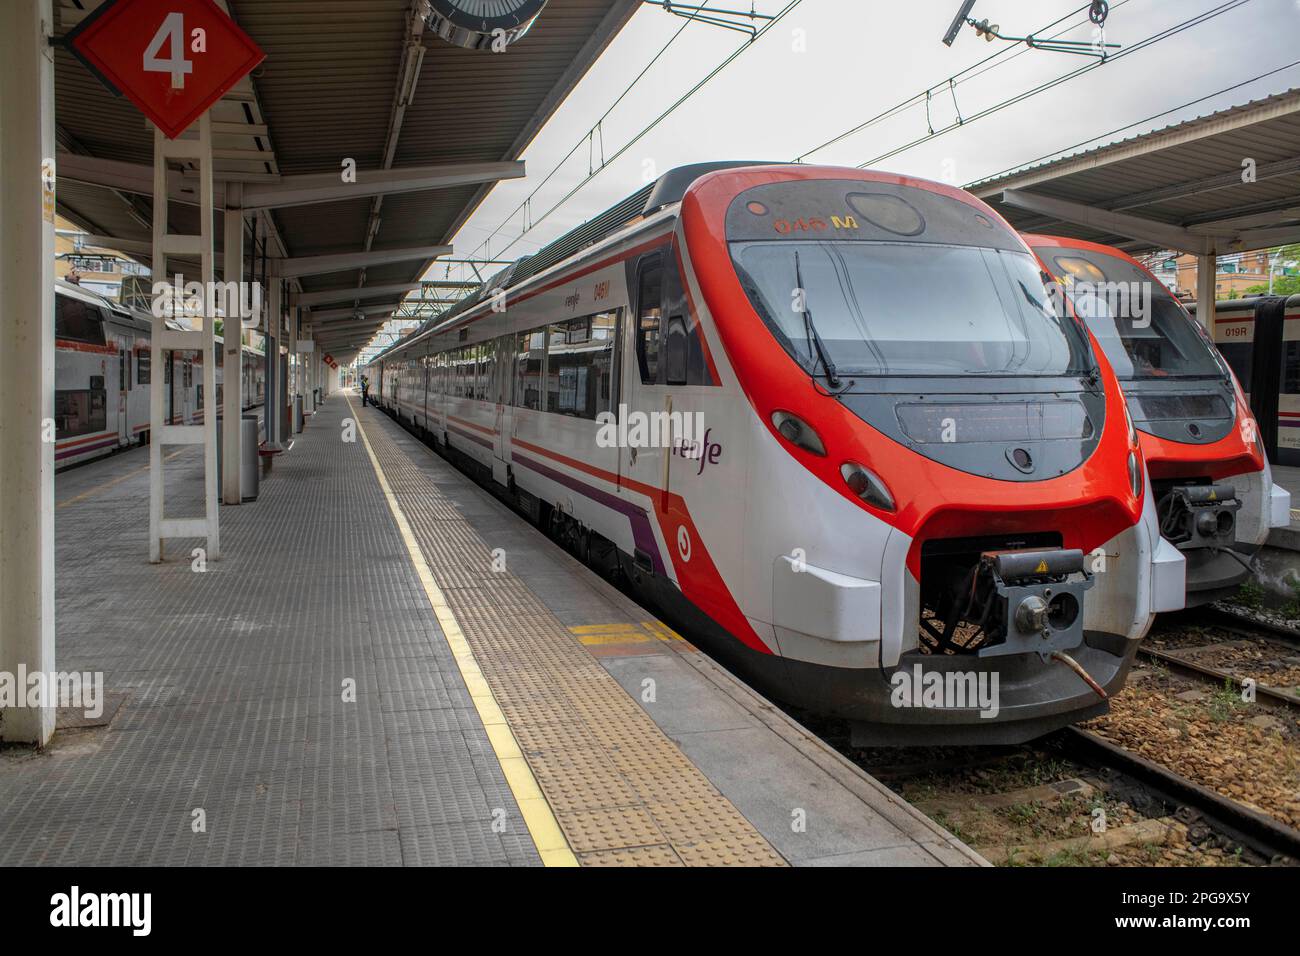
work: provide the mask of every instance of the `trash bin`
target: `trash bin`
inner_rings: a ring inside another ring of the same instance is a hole
[[[260,423],[256,414],[244,414],[241,419],[241,497],[243,501],[256,500],[259,492],[259,441]]]
[[[294,434],[302,433],[304,425],[303,396],[299,394],[294,395],[293,410],[293,416]]]

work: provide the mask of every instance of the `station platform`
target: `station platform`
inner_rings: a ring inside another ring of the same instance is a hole
[[[0,864],[771,865],[984,865],[979,856],[756,694],[382,415],[346,392],[329,397],[262,485],[258,501],[221,509],[222,559],[202,565],[187,542],[173,542],[163,564],[147,563],[147,455],[136,450],[59,475],[56,486],[58,669],[103,672],[107,702],[101,717],[60,713],[59,730],[46,750],[0,749]],[[199,511],[197,448],[167,454],[168,502]]]

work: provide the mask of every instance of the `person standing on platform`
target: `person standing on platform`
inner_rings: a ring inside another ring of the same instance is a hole
[[[369,382],[367,376],[362,376],[360,380],[363,408],[368,404],[368,398]]]

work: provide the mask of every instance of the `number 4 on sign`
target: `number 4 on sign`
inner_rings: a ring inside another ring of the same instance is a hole
[[[185,58],[185,33],[183,15],[179,11],[167,14],[155,35],[146,48],[143,55],[143,69],[147,72],[170,73],[172,89],[184,89],[186,75],[193,72],[193,64]],[[200,27],[193,31],[190,48],[192,53],[206,53],[206,31]],[[163,47],[170,42],[170,59],[160,58]]]

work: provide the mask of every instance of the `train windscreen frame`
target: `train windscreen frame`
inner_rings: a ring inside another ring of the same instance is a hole
[[[943,193],[895,183],[854,180],[813,180],[765,184],[742,192],[729,205],[726,229],[732,262],[744,292],[764,323],[791,357],[812,375],[823,371],[817,340],[839,373],[878,377],[1073,377],[1090,375],[1097,366],[1084,331],[1074,318],[1058,316],[1051,304],[1040,268],[1013,232],[969,203]]]
[[[1079,315],[1089,327],[1122,382],[1226,378],[1226,371],[1210,340],[1165,286],[1132,262],[1096,250],[1055,246],[1036,249],[1050,272],[1063,287]],[[1149,316],[1142,314],[1147,308],[1135,306],[1132,289],[1127,296],[1108,296],[1099,291],[1100,282],[1122,291],[1129,286],[1148,297]]]

